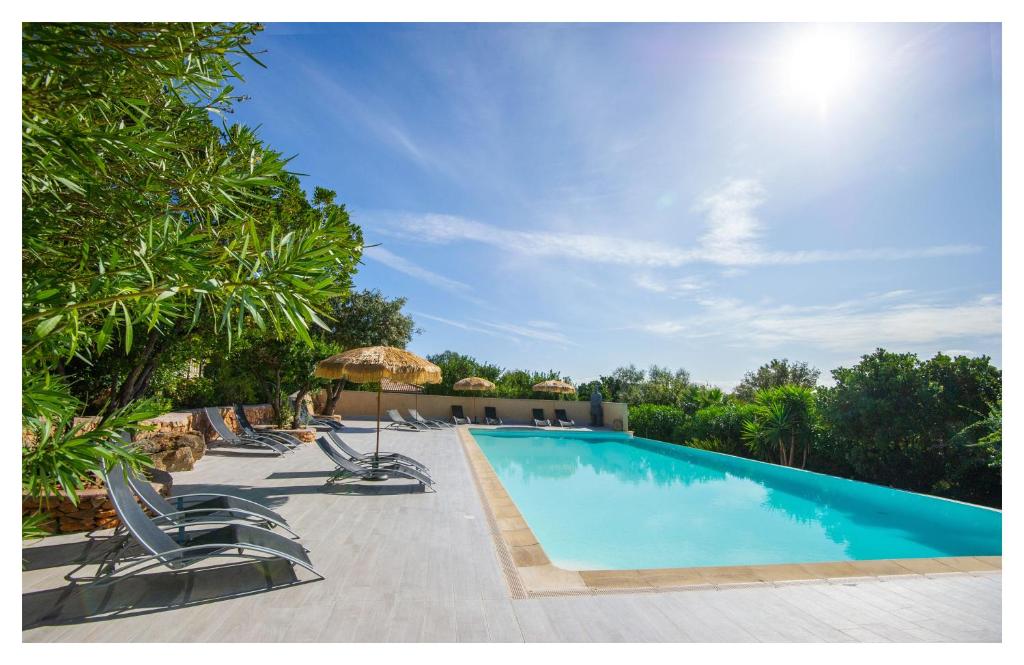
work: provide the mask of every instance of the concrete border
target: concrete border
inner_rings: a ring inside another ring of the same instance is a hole
[[[1001,556],[951,557],[849,561],[792,564],[623,570],[569,570],[553,565],[516,505],[508,494],[489,461],[466,426],[458,426],[458,434],[487,514],[495,544],[512,597],[554,596],[626,592],[651,592],[808,583],[850,583],[866,579],[883,580],[893,577],[993,573],[1002,571]]]

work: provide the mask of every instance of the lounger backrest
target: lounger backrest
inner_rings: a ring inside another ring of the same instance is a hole
[[[416,421],[424,421],[423,417],[420,415],[416,409],[408,409],[408,412],[411,418]]]
[[[149,552],[156,555],[171,552],[179,547],[171,537],[152,522],[135,500],[135,496],[125,477],[124,467],[118,463],[108,471],[104,469],[102,473],[108,496],[112,502],[121,522],[137,541]],[[169,564],[171,560],[178,559],[178,555],[160,556],[164,564]]]
[[[351,457],[359,457],[360,453],[354,449],[345,442],[333,431],[325,432],[329,438],[339,450]]]
[[[126,475],[127,482],[136,495],[142,500],[144,504],[154,512],[162,515],[166,515],[177,511],[168,502],[146,479],[133,472],[129,471]]]
[[[497,419],[496,407],[492,407],[488,406],[490,407],[485,407],[485,417],[492,419]]]
[[[546,419],[544,415],[543,409],[533,409],[532,411],[534,420],[544,420]]]
[[[360,475],[365,474],[365,469],[345,458],[333,448],[325,435],[319,435],[316,440],[318,446],[324,454],[328,456],[336,465],[345,470]]]
[[[397,422],[407,422],[397,409],[389,409],[387,412],[392,421]]]
[[[204,411],[210,424],[218,435],[225,441],[236,441],[239,437],[233,432],[228,427],[218,409],[211,407],[205,407]]]
[[[243,404],[235,404],[234,409],[235,414],[241,430],[246,433],[254,432],[254,429],[247,417]]]
[[[465,419],[463,411],[463,407],[460,405],[452,405],[451,410],[452,416],[461,419]]]

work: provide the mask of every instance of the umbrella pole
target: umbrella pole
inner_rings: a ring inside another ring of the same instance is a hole
[[[381,396],[382,390],[379,386],[377,398],[377,412],[376,433],[376,437],[375,460],[379,458],[380,427],[381,413]]]
[[[389,476],[385,470],[379,468],[379,453],[380,431],[381,407],[381,394],[382,390],[379,386],[377,398],[377,418],[376,445],[372,467],[372,472],[365,477],[366,480],[377,481],[387,480]]]

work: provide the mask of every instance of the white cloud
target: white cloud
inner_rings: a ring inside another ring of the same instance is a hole
[[[566,233],[537,230],[507,229],[452,215],[436,214],[369,214],[364,217],[371,222],[376,218],[376,230],[387,235],[438,244],[473,241],[510,251],[598,263],[655,268],[670,268],[699,263],[707,263],[726,267],[727,271],[756,265],[787,265],[843,261],[892,261],[960,255],[978,252],[980,247],[968,244],[941,245],[912,248],[885,247],[836,250],[819,249],[799,250],[772,250],[764,247],[762,241],[763,222],[755,215],[764,198],[763,187],[754,179],[734,179],[726,181],[719,190],[701,199],[695,208],[705,214],[706,232],[691,246],[676,246],[668,243],[581,232]]]
[[[524,340],[532,340],[552,343],[561,346],[577,346],[565,334],[552,329],[556,325],[545,322],[531,322],[526,326],[508,323],[497,323],[474,319],[469,322],[455,320],[421,312],[412,312],[415,316],[439,322],[454,327],[469,331],[507,339],[516,342],[520,342]],[[534,323],[546,323],[548,327],[535,327]]]
[[[837,352],[864,353],[878,346],[904,347],[918,345],[933,345],[954,340],[981,337],[997,337],[1001,335],[1001,302],[998,296],[987,296],[961,303],[893,303],[908,292],[891,292],[858,300],[826,305],[800,307],[788,305],[750,304],[734,299],[704,299],[699,301],[704,311],[688,319],[655,321],[639,324],[634,328],[653,334],[670,337],[723,337],[744,346],[775,347],[786,344],[803,344]]]
[[[503,334],[495,330],[485,328],[446,318],[421,312],[413,311],[414,316],[436,321],[447,325],[469,331],[481,333],[491,336],[504,338],[518,342],[518,339],[509,335]]]
[[[698,205],[697,210],[707,213],[708,230],[700,239],[701,251],[706,261],[723,265],[753,265],[761,262],[762,253],[757,244],[762,225],[754,213],[764,200],[764,190],[756,180],[729,180],[718,192],[704,198]]]
[[[382,264],[392,269],[408,275],[420,280],[447,290],[459,293],[468,293],[471,289],[467,284],[444,276],[424,268],[379,246],[372,246],[364,249],[364,257]]]
[[[547,342],[551,342],[565,346],[575,346],[575,344],[563,333],[549,329],[539,329],[527,326],[507,323],[496,323],[476,320],[480,325],[487,326],[496,330],[508,333],[524,338]]]
[[[688,293],[692,294],[708,287],[708,283],[697,277],[668,278],[648,273],[640,273],[633,277],[633,285],[643,290],[661,294],[666,294],[672,297],[678,297]]]

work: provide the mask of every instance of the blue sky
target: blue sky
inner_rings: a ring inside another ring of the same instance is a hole
[[[931,356],[937,351],[990,355],[1001,363],[1001,39],[999,26],[975,24],[810,25],[762,24],[269,25],[256,41],[268,70],[246,64],[236,120],[258,126],[267,143],[291,156],[306,185],[335,188],[372,244],[355,283],[406,298],[421,333],[409,347],[422,355],[452,349],[507,367],[559,370],[580,381],[628,364],[686,367],[697,381],[731,387],[747,371],[776,356],[809,361],[827,372],[879,347]]]

